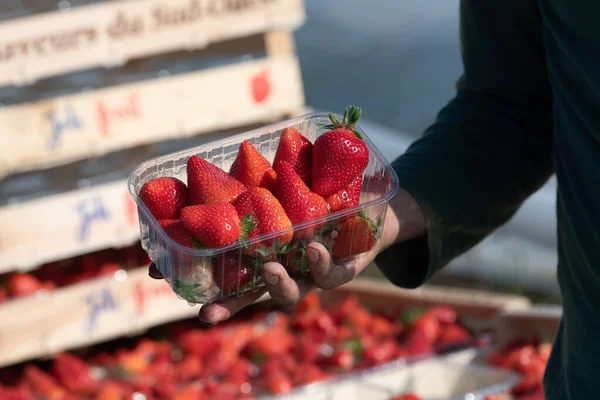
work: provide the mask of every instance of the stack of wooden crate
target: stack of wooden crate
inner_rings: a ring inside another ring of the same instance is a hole
[[[42,264],[106,248],[127,246],[140,240],[136,209],[126,190],[126,179],[133,166],[150,157],[302,113],[305,109],[301,76],[292,34],[305,18],[302,0],[162,0],[78,1],[12,0],[0,5],[0,222],[0,273],[34,270]],[[66,287],[44,295],[12,300],[0,304],[0,366],[6,365],[121,336],[137,333],[153,325],[193,315],[197,311],[174,296],[166,283],[149,279],[143,266],[122,276],[102,278]]]

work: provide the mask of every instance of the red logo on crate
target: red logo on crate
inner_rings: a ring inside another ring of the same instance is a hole
[[[253,98],[254,102],[258,104],[262,103],[267,100],[270,94],[271,90],[270,76],[268,70],[263,70],[258,74],[252,77],[250,83],[251,87],[251,91]]]
[[[131,226],[135,225],[137,221],[137,207],[135,203],[131,197],[128,192],[124,192],[124,206],[125,218],[128,224]]]
[[[96,107],[97,121],[100,131],[103,136],[109,136],[112,123],[129,119],[139,119],[141,116],[139,105],[139,93],[134,93],[126,98],[124,103],[116,106],[109,106],[102,100],[97,100]]]
[[[146,285],[140,281],[135,283],[134,292],[135,300],[134,298],[136,313],[141,316],[146,310],[147,304],[150,299],[154,299],[158,297],[165,297],[169,296],[175,298],[175,295],[166,281],[159,281],[153,282],[153,286]]]

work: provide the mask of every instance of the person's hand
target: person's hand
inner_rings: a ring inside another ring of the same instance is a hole
[[[322,244],[314,242],[308,245],[306,251],[309,262],[310,275],[303,278],[294,279],[289,276],[284,266],[275,262],[270,262],[263,265],[260,272],[262,276],[265,286],[255,292],[248,292],[241,296],[204,306],[200,310],[199,318],[206,324],[213,324],[230,318],[241,309],[253,303],[267,292],[277,302],[285,305],[298,303],[308,292],[316,288],[329,289],[337,287],[352,280],[370,264],[378,253],[378,249],[374,248],[370,252],[361,255],[349,262],[336,264],[332,262],[330,254]],[[163,278],[155,266],[150,265],[150,276],[154,278]]]
[[[273,299],[281,304],[289,305],[298,303],[307,293],[316,288],[326,289],[332,289],[349,282],[364,270],[375,258],[379,252],[397,242],[415,237],[425,233],[425,220],[420,208],[410,194],[401,188],[399,193],[390,203],[382,236],[377,246],[369,252],[358,256],[349,262],[341,263],[334,263],[329,252],[321,243],[313,242],[307,246],[307,256],[309,260],[310,275],[304,278],[292,279],[288,274],[284,266],[275,262],[270,262],[263,265],[260,272],[266,285],[256,292],[251,292],[219,302],[200,307],[199,318],[204,324],[211,325],[230,318],[243,308],[253,303],[268,292]],[[157,279],[162,279],[162,275],[152,263],[149,272],[150,276]]]

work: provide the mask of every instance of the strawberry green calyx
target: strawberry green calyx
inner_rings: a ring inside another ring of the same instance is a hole
[[[199,303],[205,296],[202,294],[197,293],[197,289],[202,285],[198,283],[189,283],[185,281],[180,279],[176,279],[174,284],[173,289],[180,297],[189,302],[194,303]]]
[[[362,140],[362,137],[359,132],[354,129],[362,115],[362,111],[361,108],[354,106],[347,106],[344,112],[343,117],[341,122],[334,114],[329,113],[329,118],[332,124],[324,126],[325,129],[333,130],[338,129],[346,129],[350,131],[358,138]]]
[[[408,309],[401,313],[398,319],[402,322],[407,325],[411,325],[421,316],[426,312],[426,309],[422,308],[414,308],[412,309]]]
[[[358,214],[360,218],[368,222],[370,228],[374,235],[375,240],[378,241],[381,236],[383,227],[383,220],[381,216],[378,216],[376,222],[374,222],[368,217],[364,211],[365,210],[361,210]]]
[[[255,249],[256,253],[267,259],[268,262],[271,255],[283,255],[288,253],[296,248],[296,244],[290,244],[290,242],[282,242],[278,237],[270,248],[264,247],[260,247]]]
[[[243,241],[247,239],[256,226],[257,226],[258,222],[254,219],[253,214],[247,214],[240,222],[240,227],[241,233],[239,239],[239,241]]]
[[[360,357],[363,351],[363,346],[360,339],[358,338],[348,339],[344,344],[344,347],[352,352],[353,356],[358,360]]]

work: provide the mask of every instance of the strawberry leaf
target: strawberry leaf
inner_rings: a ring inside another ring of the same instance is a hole
[[[327,249],[330,254],[335,244],[335,242],[333,239],[332,241],[328,241],[328,242],[324,244],[325,248]]]
[[[202,294],[196,293],[196,289],[202,285],[198,283],[189,283],[185,281],[180,279],[176,279],[174,285],[173,289],[180,297],[189,302],[194,303],[198,303],[202,298],[207,297]]]
[[[325,125],[320,125],[320,127],[330,130],[341,128],[349,130],[353,132],[357,138],[363,140],[362,137],[354,128],[358,122],[362,115],[362,111],[359,107],[353,106],[347,106],[344,111],[343,117],[341,122],[336,116],[331,113],[328,114],[331,124]]]
[[[363,140],[362,135],[356,130],[352,130],[353,133],[358,139]]]
[[[257,253],[262,256],[266,258],[267,256],[268,258],[271,253],[271,250],[263,247],[264,248],[257,248],[255,249],[256,253]]]
[[[344,347],[352,352],[355,357],[356,358],[361,355],[363,348],[362,344],[359,338],[355,338],[353,339],[347,340],[344,345]]]
[[[258,222],[254,218],[252,212],[244,217],[240,223],[241,234],[240,235],[239,240],[242,241],[247,239],[249,235],[256,226]]]
[[[401,314],[398,319],[407,325],[412,325],[417,318],[424,314],[426,310],[422,308],[411,308],[401,313]]]
[[[330,121],[331,121],[333,126],[338,127],[339,127],[343,126],[343,122],[340,122],[340,121],[334,114],[330,113],[328,114]]]
[[[381,216],[378,216],[375,226],[374,233],[375,240],[377,241],[380,239],[384,225],[383,224],[383,220]]]

